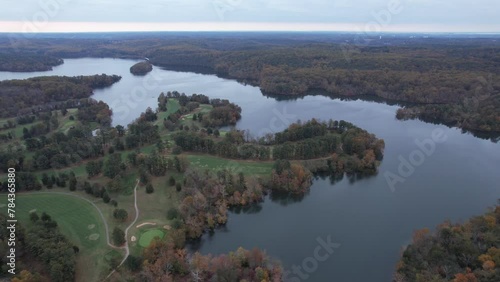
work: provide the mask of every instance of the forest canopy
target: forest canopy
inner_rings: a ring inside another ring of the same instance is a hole
[[[35,113],[41,111],[45,111],[57,108],[57,105],[70,100],[87,99],[93,94],[93,89],[103,88],[111,85],[121,79],[121,76],[101,74],[102,75],[68,77],[64,76],[53,76],[39,77],[21,80],[12,80],[0,81],[0,117],[11,117]]]
[[[45,56],[68,57],[113,57],[138,59],[148,57],[151,63],[168,69],[209,73],[258,86],[268,95],[287,96],[307,95],[313,92],[333,96],[380,98],[389,101],[415,103],[398,116],[406,118],[420,118],[459,127],[472,131],[500,133],[497,122],[500,118],[500,107],[492,107],[486,111],[479,111],[477,105],[487,105],[498,100],[500,93],[499,75],[500,49],[497,42],[488,38],[435,38],[428,40],[417,38],[410,39],[404,35],[381,39],[376,36],[360,39],[358,35],[338,35],[334,36],[314,35],[291,37],[275,35],[271,36],[259,34],[251,37],[233,36],[206,36],[186,37],[175,35],[161,37],[145,37],[140,39],[118,38],[111,45],[108,40],[94,39],[67,39],[51,40],[49,45],[43,38],[27,40],[16,46],[22,52],[37,50]],[[10,44],[15,44],[17,40],[11,39],[0,52],[7,51]]]

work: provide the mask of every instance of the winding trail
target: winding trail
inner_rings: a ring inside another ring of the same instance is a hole
[[[125,255],[123,259],[117,267],[111,271],[111,273],[103,280],[106,280],[116,272],[116,269],[120,267],[126,260],[130,254],[129,243],[128,236],[128,232],[131,227],[133,227],[137,220],[139,216],[139,211],[137,203],[137,188],[139,183],[138,179],[134,188],[134,206],[136,214],[134,219],[131,223],[125,230],[125,244],[123,247],[119,247],[125,249]]]
[[[125,235],[126,243],[124,247],[126,251],[125,257],[124,258],[117,268],[121,266],[125,261],[128,257],[130,253],[128,242],[129,242],[128,237],[128,233],[129,229],[133,227],[138,219],[139,215],[139,211],[137,203],[137,189],[139,182],[139,180],[138,179],[134,188],[134,206],[136,214],[134,219],[130,224],[125,230]]]

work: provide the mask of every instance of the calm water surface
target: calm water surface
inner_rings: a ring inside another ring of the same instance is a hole
[[[114,110],[113,124],[127,125],[148,107],[156,108],[158,93],[176,90],[187,94],[200,93],[216,98],[226,98],[242,106],[242,117],[237,128],[248,129],[255,135],[282,130],[291,122],[313,118],[326,119],[342,119],[352,122],[384,139],[386,144],[385,156],[377,176],[355,180],[346,177],[334,183],[328,179],[316,178],[309,194],[300,201],[268,199],[250,211],[232,213],[226,226],[211,235],[207,234],[192,249],[215,254],[232,251],[241,246],[245,248],[259,247],[283,262],[285,268],[290,270],[293,265],[300,266],[306,258],[313,257],[318,238],[326,239],[329,235],[332,241],[340,245],[326,261],[320,262],[314,271],[307,274],[307,281],[389,281],[403,246],[408,243],[414,230],[426,227],[434,227],[444,220],[461,221],[483,212],[500,198],[500,145],[465,134],[459,130],[417,121],[399,121],[395,119],[396,106],[364,101],[343,101],[320,96],[310,96],[294,100],[280,101],[263,96],[258,88],[209,75],[168,71],[157,68],[144,77],[134,77],[128,70],[136,61],[130,60],[85,58],[81,59],[66,59],[64,64],[48,72],[20,73],[0,72],[0,80],[25,78],[44,75],[87,75],[104,73],[122,75],[122,80],[111,87],[95,91],[94,99],[106,101]],[[408,159],[418,148],[415,142],[431,138],[435,129],[443,130],[446,142],[437,144],[434,153],[425,157],[422,164],[402,183],[397,183],[393,191],[384,177],[387,172],[397,173],[401,158]]]

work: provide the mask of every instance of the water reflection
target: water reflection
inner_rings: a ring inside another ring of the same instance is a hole
[[[269,197],[271,201],[279,204],[282,206],[289,206],[287,205],[298,203],[302,201],[308,195],[309,195],[310,191],[305,192],[307,193],[301,194],[295,194],[283,192],[272,192]]]
[[[239,214],[243,213],[248,214],[254,214],[259,213],[262,209],[262,204],[260,203],[253,203],[255,204],[251,204],[243,206],[233,206],[229,208],[229,211],[235,214]]]

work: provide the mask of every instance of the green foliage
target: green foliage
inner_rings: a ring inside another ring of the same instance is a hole
[[[113,217],[118,220],[123,222],[124,220],[125,222],[128,217],[128,212],[124,209],[115,209],[113,212]]]
[[[135,272],[139,271],[141,268],[143,260],[142,258],[137,256],[129,255],[126,260],[125,263],[125,265],[130,271]]]
[[[154,189],[151,183],[149,183],[147,184],[145,189],[147,194],[152,194],[154,191]]]
[[[112,179],[116,177],[121,171],[122,162],[120,154],[111,154],[108,159],[104,162],[103,173],[105,176]]]
[[[173,208],[169,208],[169,210],[167,212],[167,219],[172,220],[178,218],[180,214],[179,215],[179,210],[177,208],[171,207]]]
[[[126,240],[125,238],[125,234],[123,230],[117,227],[115,227],[112,232],[112,237],[113,241],[116,246],[121,246],[125,244]]]

